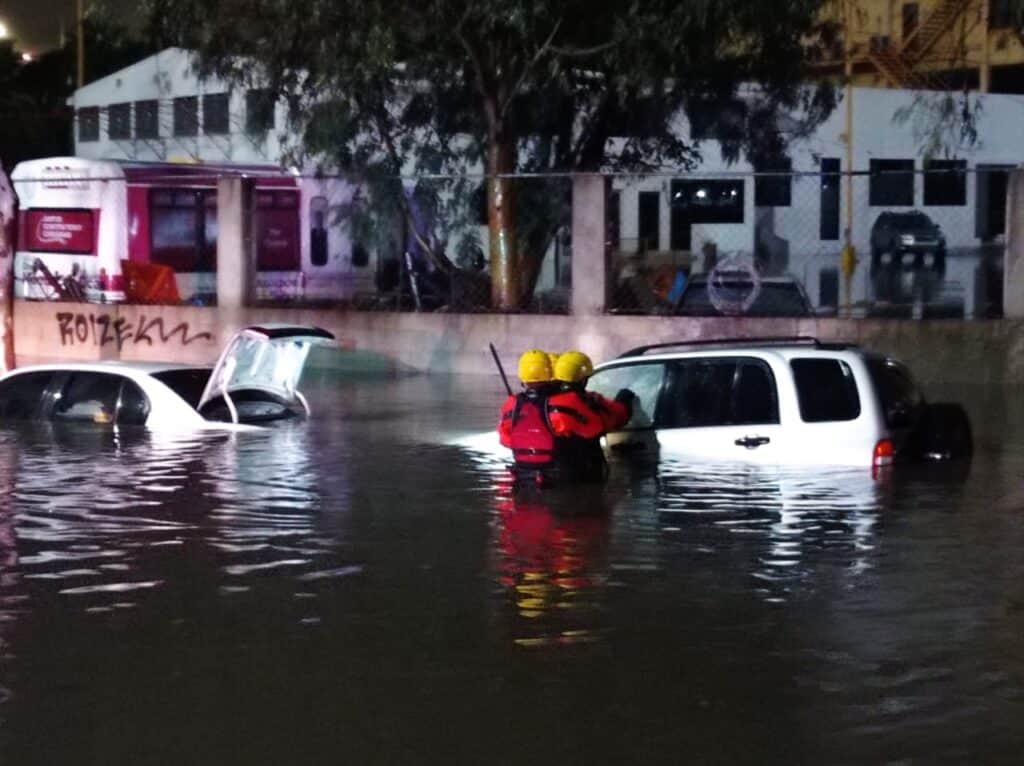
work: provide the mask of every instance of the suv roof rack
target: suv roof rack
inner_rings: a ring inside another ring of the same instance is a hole
[[[773,345],[782,346],[805,345],[820,349],[842,350],[856,347],[856,344],[840,342],[822,342],[818,338],[806,336],[793,336],[789,337],[750,337],[685,340],[645,345],[631,349],[616,358],[623,358],[643,355],[650,351],[667,348],[680,347],[697,347],[721,345]]]

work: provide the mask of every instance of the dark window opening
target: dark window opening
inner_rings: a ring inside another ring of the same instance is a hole
[[[860,404],[856,384],[849,366],[840,359],[792,359],[790,363],[794,375],[802,421],[809,423],[854,420],[860,415]]]
[[[230,133],[229,106],[229,97],[227,93],[203,95],[203,130],[206,135],[225,134]]]
[[[273,130],[274,124],[275,100],[273,94],[269,90],[260,89],[256,90],[249,90],[246,95],[246,132],[250,134],[258,134]]]
[[[824,241],[831,241],[838,240],[840,236],[840,187],[842,179],[840,173],[841,164],[839,158],[823,158],[821,162],[820,191],[820,217],[819,226],[820,239]]]
[[[931,160],[925,162],[924,189],[924,205],[929,206],[966,206],[966,160]]]
[[[660,242],[660,216],[661,196],[660,192],[640,192],[638,196],[638,245],[640,250],[658,250]]]
[[[108,135],[110,139],[131,139],[131,103],[123,103],[113,104],[108,107]]]
[[[173,103],[173,128],[175,136],[195,136],[198,132],[198,101],[196,96],[176,97]]]
[[[671,204],[673,211],[677,211],[690,223],[744,223],[744,182],[740,180],[676,180],[671,182]]]
[[[870,176],[869,205],[874,206],[912,206],[914,202],[914,160],[878,160],[872,159],[870,163]]]
[[[755,207],[787,207],[791,206],[792,182],[792,163],[789,158],[759,163],[755,166],[755,171],[761,175],[755,175]]]
[[[78,110],[77,114],[78,122],[78,135],[79,141],[85,142],[98,141],[100,120],[98,107],[87,107]]]
[[[158,100],[135,101],[135,134],[137,138],[146,139],[154,139],[159,137]]]

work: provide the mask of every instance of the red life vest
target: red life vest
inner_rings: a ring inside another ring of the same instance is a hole
[[[555,438],[549,423],[547,413],[547,396],[534,391],[528,390],[515,396],[515,405],[504,415],[511,420],[507,425],[509,436],[509,442],[516,464],[534,467],[542,467],[552,463],[555,456]]]

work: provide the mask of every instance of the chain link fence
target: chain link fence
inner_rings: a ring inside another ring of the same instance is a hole
[[[821,159],[819,172],[796,172],[607,176],[606,218],[607,312],[620,314],[790,316],[992,318],[1002,316],[1002,282],[1008,165],[974,166],[953,159],[915,167],[914,160],[877,160],[861,171],[841,174],[838,160]],[[569,313],[571,303],[574,243],[571,176],[534,176],[503,179],[499,193],[489,195],[481,177],[396,179],[374,192],[341,178],[303,177],[268,170],[251,175],[251,191],[241,217],[252,279],[247,291],[253,305],[340,308],[369,311]],[[227,223],[218,207],[217,182],[239,172],[124,168],[118,176],[99,177],[84,159],[80,166],[55,168],[59,175],[13,178],[22,200],[17,229],[16,295],[27,299],[164,304],[216,305],[219,240]]]
[[[976,319],[1002,317],[1002,283],[1008,166],[966,168],[964,161],[946,161],[929,170],[915,170],[913,161],[879,160],[863,171],[846,174],[822,161],[824,172],[703,175],[615,179],[609,205],[610,313],[682,315],[815,316]]]

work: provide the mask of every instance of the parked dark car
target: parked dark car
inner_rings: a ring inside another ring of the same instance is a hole
[[[762,277],[755,282],[749,273],[741,270],[736,272],[717,272],[709,289],[708,275],[697,275],[691,278],[676,304],[675,311],[676,315],[701,316],[739,315],[758,317],[806,317],[812,314],[809,301],[801,285],[795,278],[787,276],[771,277]]]
[[[945,266],[946,240],[940,227],[925,213],[915,210],[903,212],[886,211],[879,215],[871,229],[871,265],[873,270],[883,265],[920,267],[929,266],[940,272]]]

